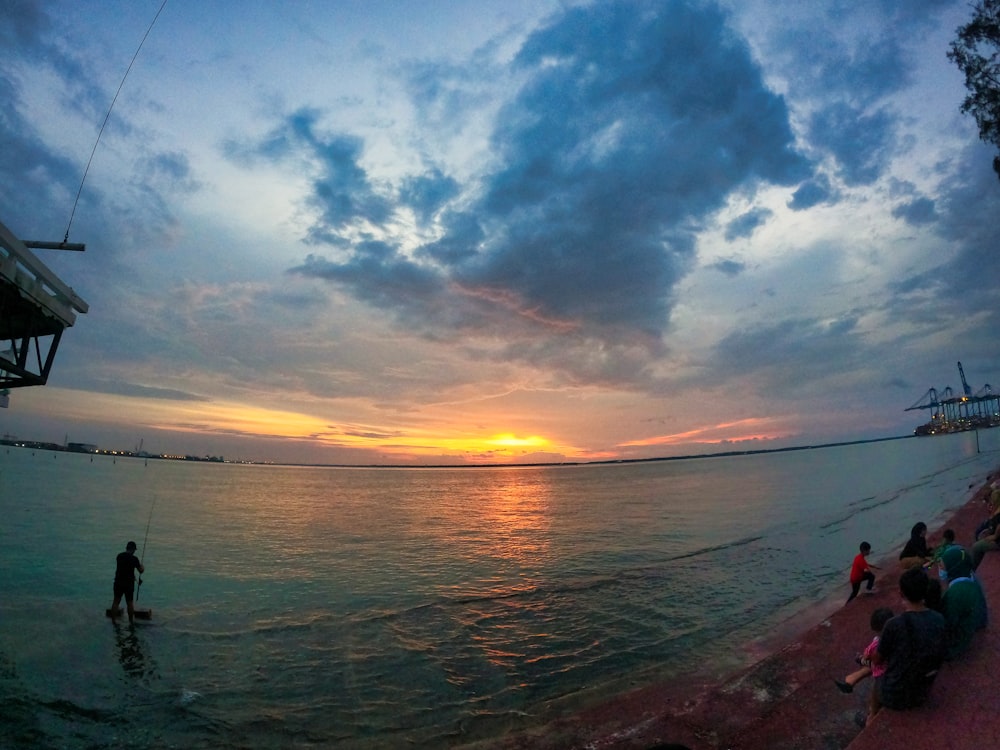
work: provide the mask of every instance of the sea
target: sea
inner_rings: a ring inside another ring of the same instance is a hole
[[[759,657],[753,646],[799,615],[844,604],[849,566],[862,539],[873,545],[872,560],[895,557],[918,520],[934,529],[1000,466],[999,429],[776,452],[636,463],[530,467],[368,468],[247,465],[115,457],[0,446],[0,748],[448,748],[484,744],[644,683],[707,670],[725,674]],[[115,557],[133,539],[146,567],[136,606],[152,609],[152,619],[130,626],[109,620]]]

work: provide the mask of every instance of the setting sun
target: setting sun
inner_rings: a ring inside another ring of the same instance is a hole
[[[497,446],[509,447],[513,448],[520,447],[543,448],[548,446],[550,442],[546,439],[538,436],[518,437],[509,433],[504,433],[487,440],[486,443]]]

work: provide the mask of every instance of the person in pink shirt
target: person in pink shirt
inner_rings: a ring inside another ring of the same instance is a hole
[[[871,628],[876,634],[860,655],[856,657],[856,662],[860,665],[859,669],[847,675],[843,680],[834,680],[838,688],[845,693],[851,693],[856,685],[862,680],[869,676],[876,678],[881,676],[885,672],[886,664],[878,662],[873,662],[872,658],[877,650],[883,626],[895,615],[891,609],[884,607],[880,607],[873,611],[870,620]]]

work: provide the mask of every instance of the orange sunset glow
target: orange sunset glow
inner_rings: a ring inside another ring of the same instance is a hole
[[[688,443],[719,444],[733,442],[760,441],[774,440],[786,437],[790,434],[787,430],[766,430],[759,429],[771,421],[767,419],[749,419],[698,428],[675,434],[657,436],[620,444],[624,447],[682,445]]]

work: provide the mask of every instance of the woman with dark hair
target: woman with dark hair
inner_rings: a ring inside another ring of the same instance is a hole
[[[900,554],[900,563],[903,570],[924,566],[931,561],[931,553],[927,546],[926,537],[927,527],[924,522],[918,522],[912,528],[910,537]]]

